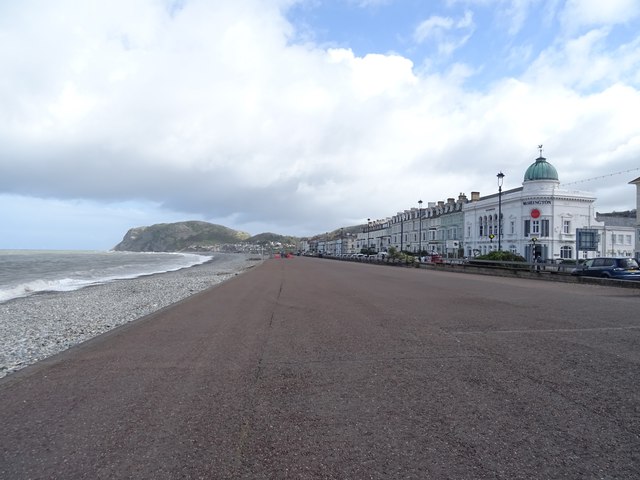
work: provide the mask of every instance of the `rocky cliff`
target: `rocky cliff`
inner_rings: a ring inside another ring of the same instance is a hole
[[[113,248],[118,251],[163,252],[181,251],[223,244],[233,244],[245,241],[251,236],[247,233],[238,231],[219,225],[198,221],[181,222],[133,228],[128,231],[121,242]]]

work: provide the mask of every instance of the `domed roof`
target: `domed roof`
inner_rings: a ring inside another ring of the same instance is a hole
[[[524,181],[547,180],[553,180],[557,181],[559,180],[557,172],[555,168],[549,163],[548,163],[544,157],[540,156],[526,171],[524,177]]]

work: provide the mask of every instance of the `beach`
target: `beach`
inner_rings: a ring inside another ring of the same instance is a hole
[[[68,292],[49,292],[16,299],[0,304],[0,379],[4,376],[124,324],[142,317],[224,281],[260,263],[260,256],[240,254],[216,254],[210,262],[176,271],[111,282]]]

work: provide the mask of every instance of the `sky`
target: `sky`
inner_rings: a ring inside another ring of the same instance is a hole
[[[566,187],[595,193],[597,212],[635,209],[636,187],[627,183],[640,175],[640,2],[634,0],[112,0],[0,0],[0,249],[111,249],[133,227],[190,220],[208,221],[253,234],[268,232],[304,237],[391,216],[398,211],[476,191],[484,195],[497,193],[497,172],[505,172],[503,190],[521,186],[526,169],[539,155],[538,144]]]

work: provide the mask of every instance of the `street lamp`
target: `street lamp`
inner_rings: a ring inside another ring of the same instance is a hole
[[[498,226],[498,251],[501,251],[502,224],[501,201],[503,180],[505,175],[500,171],[497,175],[498,180],[499,194],[499,203]]]
[[[418,256],[421,257],[421,250],[422,252],[421,245],[421,235],[422,217],[421,210],[423,201],[419,200],[418,202],[419,206],[419,245]]]
[[[370,234],[369,236],[370,230],[370,224],[371,220],[369,217],[367,220],[367,255],[371,254],[370,253]]]

